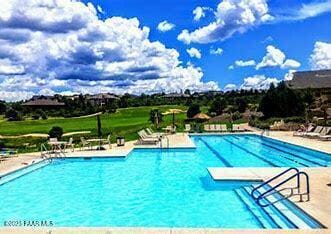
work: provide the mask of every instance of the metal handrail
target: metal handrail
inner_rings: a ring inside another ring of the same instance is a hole
[[[254,188],[251,192],[251,196],[255,199],[256,199],[258,198],[254,196],[254,193],[260,188],[268,184],[272,181],[289,172],[293,170],[296,171],[297,174],[299,171],[297,168],[292,167],[280,173],[266,181]],[[297,185],[301,184],[299,180]]]
[[[285,180],[284,180],[275,186],[272,187],[263,193],[262,193],[256,198],[256,202],[261,206],[264,207],[268,206],[273,203],[261,204],[261,199],[267,197],[264,195],[268,195],[271,191],[277,190],[275,189],[286,183],[294,178],[297,178],[297,185],[299,185],[295,188],[294,189],[298,189],[298,194],[294,194],[293,191],[293,188],[291,188],[291,194],[288,196],[286,197],[290,197],[294,195],[299,195],[300,197],[300,202],[304,201],[303,200],[303,196],[306,195],[307,197],[306,201],[309,201],[310,199],[310,189],[309,178],[308,173],[300,171],[302,172],[298,172]],[[305,177],[306,181],[306,191],[303,193],[300,192],[300,176],[302,175]]]

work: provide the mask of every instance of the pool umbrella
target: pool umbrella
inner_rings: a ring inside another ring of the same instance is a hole
[[[200,120],[209,120],[211,117],[206,114],[202,113],[200,113],[196,114],[193,118],[193,119]]]
[[[175,114],[181,113],[185,113],[186,111],[179,109],[170,109],[166,112],[162,113],[163,115],[167,115],[172,114],[172,125],[175,126]]]

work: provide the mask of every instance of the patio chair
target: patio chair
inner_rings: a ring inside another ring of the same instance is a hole
[[[220,132],[222,131],[222,129],[220,124],[215,124],[215,131]]]
[[[74,152],[74,146],[75,146],[73,142],[73,138],[71,137],[70,137],[68,142],[64,144],[64,152],[67,148],[71,148],[72,152]]]
[[[210,125],[210,130],[211,132],[215,132],[216,130],[215,125],[213,124]]]
[[[101,144],[108,144],[110,150],[112,148],[111,141],[111,137],[110,133],[107,137],[107,139],[103,139],[101,142],[103,143]]]
[[[92,149],[92,145],[91,142],[85,141],[87,140],[83,137],[80,137],[81,143],[81,150],[82,150],[86,147],[88,147],[88,149]]]
[[[318,137],[324,128],[325,127],[319,126],[317,126],[314,130],[313,132],[309,132],[304,135],[306,137],[311,138]]]
[[[204,127],[204,131],[209,132],[210,130],[210,125],[209,124],[205,124]]]
[[[49,138],[49,142],[53,142],[51,143],[55,142],[58,142],[58,139],[56,138]]]
[[[191,130],[191,125],[189,124],[185,124],[184,134],[185,133],[189,133]]]

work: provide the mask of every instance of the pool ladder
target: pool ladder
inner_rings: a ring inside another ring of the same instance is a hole
[[[164,135],[160,138],[160,148],[164,148],[163,145],[163,138],[165,138],[167,143],[166,146],[166,148],[169,148],[169,140],[168,136]]]
[[[48,150],[45,144],[41,144],[41,148],[40,146],[41,152],[41,156],[42,158],[52,160],[52,158],[57,157],[57,158],[61,158],[66,157],[65,152],[62,150],[50,152],[52,151]]]
[[[281,200],[294,196],[300,196],[300,202],[306,201],[310,201],[310,192],[309,177],[307,173],[299,170],[296,168],[292,167],[280,173],[259,185],[252,190],[251,193],[252,198],[256,201],[259,206],[264,207],[271,205]],[[281,198],[277,200],[272,201],[265,199],[269,196],[274,194],[278,192]],[[294,187],[281,188],[284,185],[293,180],[296,182]],[[285,178],[273,186],[270,183],[283,176],[287,176]],[[290,190],[290,194],[284,196],[279,193],[285,190]],[[301,182],[302,176],[305,180],[305,185],[303,189]],[[306,200],[302,200],[304,196],[306,196]],[[262,201],[267,202],[263,204]],[[277,190],[279,188],[281,189]],[[295,172],[293,173],[290,172]]]

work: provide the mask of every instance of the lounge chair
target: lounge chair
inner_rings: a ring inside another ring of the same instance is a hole
[[[314,132],[313,131],[315,128],[315,126],[311,125],[305,130],[304,131],[304,127],[303,127],[297,131],[296,130],[293,134],[293,136],[299,136],[301,137],[307,134],[308,133]]]
[[[74,146],[75,146],[73,142],[73,138],[71,137],[68,142],[64,144],[64,150],[65,152],[66,148],[71,148],[72,152],[74,152]]]
[[[309,132],[304,135],[306,137],[311,138],[318,137],[323,129],[325,128],[321,126],[317,126],[314,130],[313,132]]]
[[[237,124],[233,124],[232,127],[232,131],[237,132],[243,132],[246,130],[241,126],[243,125]]]
[[[12,157],[17,156],[17,151],[15,150],[6,149],[2,148],[4,149],[0,149],[0,161],[3,161],[8,158]]]
[[[91,142],[85,141],[87,140],[83,137],[80,138],[81,142],[81,150],[85,148],[86,147],[88,147],[88,149],[92,149],[92,145]]]
[[[217,132],[221,132],[222,131],[221,126],[220,124],[216,124],[214,125],[215,127],[215,131]]]
[[[324,127],[321,131],[319,135],[314,138],[316,138],[324,140],[328,140],[328,138],[330,138],[331,127]]]
[[[223,132],[227,132],[228,130],[227,129],[227,125],[225,124],[221,124],[221,131]]]
[[[160,138],[159,137],[155,137],[149,136],[148,135],[145,130],[142,130],[138,132],[139,138],[140,136],[139,142],[142,144],[158,144],[156,143],[160,142]]]
[[[155,137],[161,137],[164,133],[155,132],[151,129],[150,128],[146,128],[145,130],[148,136]]]
[[[210,125],[210,130],[211,132],[215,132],[216,130],[215,125],[213,124]]]
[[[331,140],[331,127],[325,127],[327,128],[326,133],[327,134],[318,136],[318,139],[323,141],[327,141]]]
[[[205,125],[204,126],[204,131],[209,132],[210,130],[210,126],[211,125],[207,124]]]
[[[189,124],[185,124],[184,133],[189,133],[191,130],[191,125]]]

